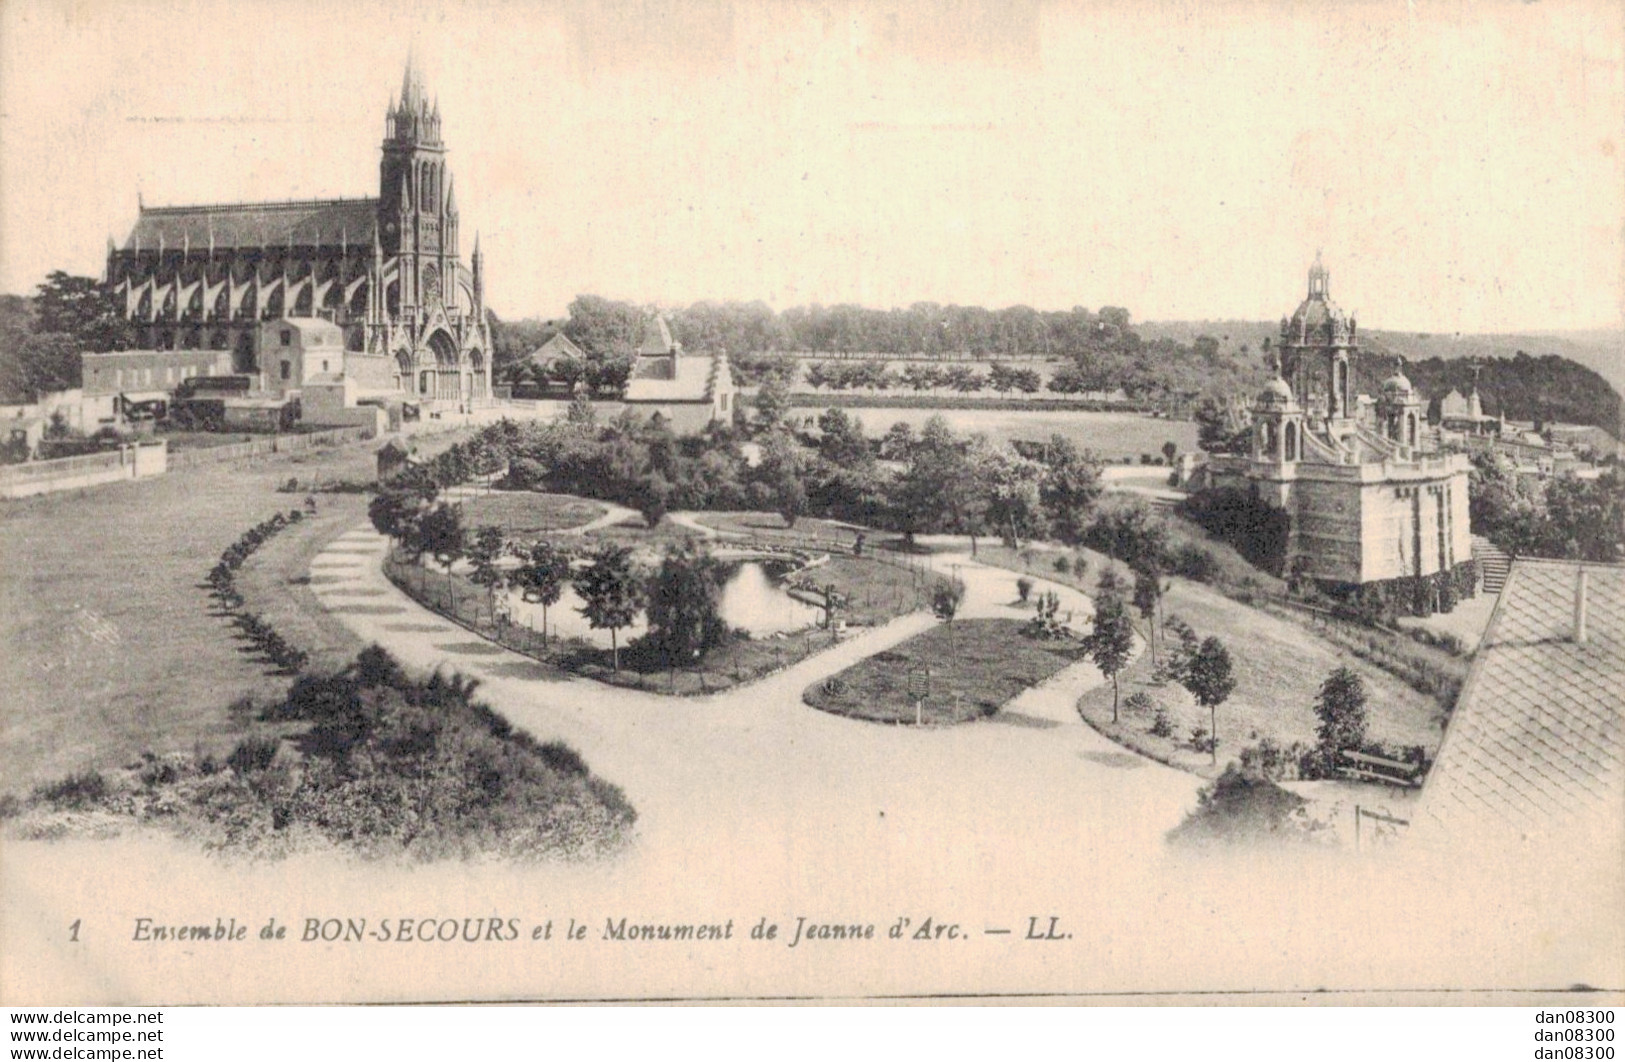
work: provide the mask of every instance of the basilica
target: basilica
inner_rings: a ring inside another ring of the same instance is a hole
[[[263,327],[273,321],[322,321],[342,334],[343,372],[323,361],[324,375],[347,377],[367,393],[390,392],[426,402],[469,404],[489,398],[491,341],[484,305],[483,264],[477,236],[466,266],[460,254],[460,218],[439,112],[409,60],[398,99],[388,105],[376,197],[184,206],[140,206],[137,221],[122,248],[109,243],[105,281],[138,333],[139,346],[153,351],[217,351],[235,373],[266,375],[272,352],[261,349],[266,334],[288,336],[291,330]]]
[[[1427,427],[1425,403],[1401,369],[1381,384],[1380,394],[1369,398],[1354,391],[1355,365],[1359,350],[1357,324],[1329,298],[1329,274],[1318,258],[1309,273],[1307,295],[1290,318],[1282,318],[1276,353],[1277,376],[1257,395],[1251,410],[1250,453],[1211,457],[1206,470],[1207,486],[1239,488],[1289,517],[1283,569],[1293,578],[1308,580],[1335,594],[1386,583],[1407,611],[1430,613],[1473,591],[1467,456],[1437,451]]]

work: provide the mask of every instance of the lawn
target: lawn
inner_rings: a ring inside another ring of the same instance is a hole
[[[1296,742],[1313,745],[1317,723],[1312,706],[1321,683],[1334,668],[1346,665],[1363,679],[1368,693],[1369,733],[1372,738],[1395,745],[1424,747],[1432,756],[1442,736],[1440,708],[1434,698],[1418,692],[1389,673],[1322,638],[1305,625],[1231,600],[1207,587],[1176,579],[1164,600],[1164,616],[1180,615],[1202,637],[1217,636],[1230,652],[1238,685],[1218,711],[1219,768],[1245,748],[1266,737],[1283,747]],[[1150,734],[1155,711],[1121,712],[1119,724],[1112,724],[1112,692],[1109,684],[1085,694],[1078,706],[1085,719],[1110,738],[1154,758],[1208,776],[1214,775],[1209,756],[1190,747],[1192,728],[1209,726],[1209,715],[1179,685],[1153,685],[1150,652],[1143,652],[1120,678],[1122,699],[1142,691],[1165,709],[1174,727],[1171,738]]]
[[[242,651],[234,628],[213,609],[202,580],[223,549],[254,523],[298,505],[300,499],[275,490],[290,477],[372,479],[373,446],[360,444],[211,465],[148,479],[0,504],[0,679],[7,695],[0,707],[0,776],[12,793],[86,767],[118,766],[143,750],[189,752],[198,745],[228,750],[243,731],[227,707],[244,695],[264,700],[283,693],[288,679]],[[323,495],[311,533],[319,537],[337,506],[364,501]],[[268,564],[282,551],[304,549],[302,533],[267,546]],[[427,445],[447,446],[456,437],[448,433]]]
[[[740,512],[708,512],[696,514],[699,523],[731,537],[744,536],[763,540],[813,546],[820,542],[827,543],[828,547],[851,547],[855,538],[854,525],[819,518],[801,517],[792,528],[786,525],[782,516],[771,512],[744,511]],[[886,532],[867,530],[865,534],[868,543],[877,543],[881,538],[899,537]]]
[[[993,715],[1009,700],[1080,658],[1077,643],[1068,641],[1040,641],[1026,636],[1024,621],[1009,619],[972,619],[939,625],[887,651],[876,654],[827,679],[806,688],[802,699],[813,707],[836,714],[880,722],[912,724],[916,717],[910,682],[925,689],[921,720],[932,725],[961,723]]]
[[[461,501],[464,526],[471,529],[486,525],[501,527],[509,539],[534,537],[543,533],[582,526],[603,515],[608,510],[599,503],[568,495],[511,491],[490,491]]]
[[[1322,630],[1298,614],[1278,614],[1235,600],[1208,586],[1173,576],[1162,604],[1163,618],[1177,616],[1189,623],[1200,637],[1217,636],[1231,653],[1238,682],[1236,691],[1219,710],[1220,768],[1241,749],[1267,737],[1283,747],[1295,741],[1313,743],[1317,721],[1311,709],[1321,682],[1336,667],[1345,665],[1363,678],[1369,695],[1370,736],[1395,745],[1421,745],[1432,754],[1441,740],[1444,715],[1440,702],[1364,657],[1381,656],[1368,642],[1404,658],[1423,657],[1440,668],[1463,669],[1466,662],[1380,631],[1363,631],[1357,644],[1343,624]],[[1172,765],[1212,776],[1209,754],[1189,747],[1192,728],[1210,726],[1208,717],[1178,685],[1152,686],[1152,656],[1144,651],[1120,678],[1122,700],[1143,691],[1167,711],[1175,731],[1170,739],[1149,734],[1154,712],[1120,712],[1120,722],[1112,725],[1112,691],[1109,683],[1086,694],[1078,706],[1086,719],[1113,740]],[[1094,595],[1100,571],[1109,564],[1130,587],[1133,579],[1126,566],[1090,550],[1012,549],[994,544],[979,551],[983,563],[1031,572]],[[1224,569],[1238,576],[1254,571],[1261,587],[1278,581],[1249,567],[1232,549],[1207,541]],[[1084,576],[1057,572],[1052,564],[1058,556],[1083,557],[1089,562]],[[1180,520],[1170,520],[1194,540],[1203,533]],[[1143,637],[1145,623],[1133,614]]]
[[[282,530],[251,555],[236,574],[235,587],[245,597],[243,611],[257,613],[293,645],[310,653],[309,671],[330,672],[346,666],[364,646],[353,632],[323,607],[311,589],[310,561],[334,540],[366,519],[367,495],[323,495],[316,513]]]

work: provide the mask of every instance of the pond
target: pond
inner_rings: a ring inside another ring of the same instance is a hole
[[[720,612],[724,620],[732,627],[745,629],[758,638],[776,633],[800,630],[823,619],[823,609],[800,602],[788,594],[784,582],[775,574],[783,564],[769,561],[749,560],[740,562],[735,566],[723,588]],[[567,638],[578,637],[608,649],[611,641],[608,630],[593,630],[579,611],[582,601],[568,585],[559,602],[547,610],[548,634]],[[517,592],[510,592],[514,623],[540,631],[543,619],[541,606],[523,603]],[[641,613],[633,625],[618,632],[618,643],[623,646],[648,630],[645,618]]]

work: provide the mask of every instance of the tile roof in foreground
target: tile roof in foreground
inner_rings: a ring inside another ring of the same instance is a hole
[[[1497,834],[1507,839],[1535,839],[1588,822],[1607,821],[1616,829],[1625,817],[1625,566],[1521,558],[1514,563],[1455,708],[1448,731],[1415,813],[1413,833]],[[1577,595],[1583,570],[1586,640],[1577,642]]]

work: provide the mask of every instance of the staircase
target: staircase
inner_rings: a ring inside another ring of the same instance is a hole
[[[1474,535],[1472,539],[1472,554],[1480,569],[1482,591],[1488,595],[1498,595],[1504,586],[1509,574],[1512,558],[1485,538]]]

